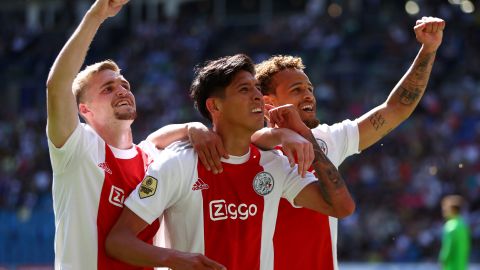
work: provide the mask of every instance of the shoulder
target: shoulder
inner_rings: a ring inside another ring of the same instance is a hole
[[[325,124],[321,124],[316,127],[312,129],[312,133],[316,136],[317,134],[322,135],[324,135],[343,131],[349,129],[358,129],[358,124],[356,121],[352,121],[352,120],[347,119],[340,122],[336,123],[332,125]]]
[[[176,142],[164,149],[158,157],[151,165],[152,170],[158,170],[173,169],[177,170],[178,169],[184,171],[193,169],[196,165],[197,161],[197,157],[196,153],[190,143],[184,142]]]
[[[283,154],[281,150],[274,149],[270,150],[263,150],[256,148],[259,152],[260,156],[260,165],[265,166],[269,165],[274,166],[282,166],[282,167],[286,166],[290,167],[289,165],[288,158]]]

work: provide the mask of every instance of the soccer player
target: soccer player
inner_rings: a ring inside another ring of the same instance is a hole
[[[55,239],[55,269],[83,270],[88,269],[138,269],[105,256],[104,242],[106,235],[121,212],[125,196],[129,194],[143,178],[148,164],[159,155],[157,148],[165,147],[172,141],[186,137],[187,133],[201,146],[205,136],[209,136],[208,131],[202,131],[205,127],[194,123],[167,126],[151,134],[146,141],[137,146],[133,144],[131,125],[136,116],[135,100],[128,82],[120,73],[118,66],[112,61],[105,61],[89,66],[79,73],[89,46],[100,24],[107,18],[116,14],[127,1],[97,0],[86,14],[79,26],[57,57],[49,75],[47,85],[47,103],[48,111],[47,128],[48,142],[53,173],[53,194],[56,230]],[[158,221],[138,235],[140,239],[151,242],[158,229]],[[87,124],[80,124],[78,113],[84,118]],[[222,153],[222,146],[210,145]]]
[[[161,158],[150,165],[145,178],[125,202],[126,207],[107,238],[106,248],[110,255],[131,264],[145,266],[164,266],[174,269],[252,269],[273,270],[273,236],[279,200],[284,196],[292,205],[303,206],[325,214],[341,217],[351,214],[354,210],[354,203],[343,180],[336,169],[318,147],[309,128],[302,122],[297,111],[277,111],[282,126],[290,128],[307,138],[313,145],[315,158],[313,164],[318,180],[309,172],[303,179],[297,172],[297,168],[290,166],[286,157],[275,151],[261,151],[250,143],[252,133],[263,127],[264,104],[258,83],[254,76],[254,65],[249,57],[240,54],[221,58],[207,63],[198,70],[191,87],[191,94],[199,111],[212,122],[214,131],[219,134],[230,158],[222,160],[224,169],[223,173],[215,175],[205,170],[204,166],[197,161],[197,156],[187,143],[181,143],[164,151]],[[138,240],[135,236],[163,213],[172,249],[159,248]]]
[[[414,30],[417,39],[422,45],[411,67],[390,93],[386,101],[354,121],[348,120],[332,125],[321,124],[316,117],[316,101],[313,92],[313,85],[303,70],[304,66],[300,58],[289,56],[275,56],[261,63],[256,66],[256,77],[260,82],[265,102],[274,106],[289,104],[296,108],[305,124],[310,127],[317,141],[322,149],[335,166],[339,166],[346,157],[360,152],[375,143],[409,117],[419,102],[425,91],[434,61],[437,49],[441,45],[445,22],[438,18],[424,17],[417,21]],[[274,239],[275,253],[275,269],[316,269],[325,270],[338,269],[336,249],[337,237],[337,219],[306,209],[297,209],[293,207],[285,200],[281,200]],[[274,147],[278,143],[271,134],[276,130],[265,129],[254,135],[254,143],[266,149]]]
[[[464,270],[468,269],[468,264],[470,249],[470,235],[468,226],[460,214],[463,202],[463,198],[458,195],[448,195],[442,199],[441,205],[442,209],[442,214],[446,221],[443,228],[443,233],[442,244],[439,256],[442,270]]]

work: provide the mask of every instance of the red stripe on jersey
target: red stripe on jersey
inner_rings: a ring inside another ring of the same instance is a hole
[[[250,157],[248,161],[242,164],[232,164],[222,163],[223,171],[220,175],[215,175],[204,168],[200,161],[198,165],[198,176],[209,188],[202,190],[203,203],[204,227],[205,255],[210,258],[221,263],[230,270],[260,270],[260,260],[262,224],[264,205],[264,198],[256,193],[253,188],[253,180],[256,174],[263,171],[263,167],[259,165],[260,153],[255,147],[250,147]]]
[[[107,256],[105,249],[105,239],[111,229],[117,220],[123,209],[123,203],[125,198],[134,190],[138,183],[140,183],[144,177],[146,169],[150,161],[145,153],[139,148],[135,147],[138,153],[133,159],[119,159],[115,158],[110,148],[106,145],[105,153],[106,152],[105,162],[112,173],[105,173],[105,178],[101,192],[97,218],[98,244],[98,270],[114,270],[153,269],[132,266],[114,259]],[[152,244],[153,238],[158,230],[159,226],[159,221],[157,220],[142,231],[137,237],[146,242]]]
[[[308,269],[333,270],[333,261],[331,236],[328,216],[316,212],[309,209],[303,208],[299,209],[293,208],[287,200],[282,198],[279,205],[279,209],[274,236],[274,262],[275,270]]]
[[[334,266],[332,250],[332,244],[329,217],[309,209],[303,208],[294,208],[287,200],[282,198],[280,201],[274,236],[274,270],[308,269],[333,270]],[[308,171],[312,172],[314,168],[310,167]],[[276,149],[282,150],[280,147]]]

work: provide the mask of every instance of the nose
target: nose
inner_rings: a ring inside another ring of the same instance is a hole
[[[119,86],[117,90],[116,95],[121,97],[126,96],[128,92],[127,89],[126,90],[123,86]]]
[[[306,100],[313,101],[314,99],[314,97],[313,92],[312,92],[308,90],[307,89],[304,93],[304,99]]]
[[[263,100],[263,96],[260,90],[256,87],[254,87],[253,95],[253,99],[256,101],[261,100]]]

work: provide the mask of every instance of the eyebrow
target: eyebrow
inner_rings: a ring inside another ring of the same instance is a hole
[[[297,83],[292,83],[294,84],[290,85],[288,89],[291,89],[292,88],[303,84],[303,82],[295,82]],[[311,82],[308,82],[307,84],[308,86],[313,88],[313,86]]]
[[[110,80],[108,81],[102,85],[101,86],[100,88],[102,89],[107,86],[112,84],[114,81],[115,80]]]
[[[112,84],[116,81],[114,80],[110,80],[108,81],[101,86],[100,88],[103,89],[103,88]],[[130,87],[130,85],[128,81],[123,78],[121,80],[122,85],[123,84],[129,85],[128,86],[129,89]]]
[[[248,82],[241,82],[243,83],[239,83],[239,84],[234,87],[236,88],[240,88],[245,86],[249,86],[251,84]],[[257,85],[259,85],[259,83],[254,84]]]

